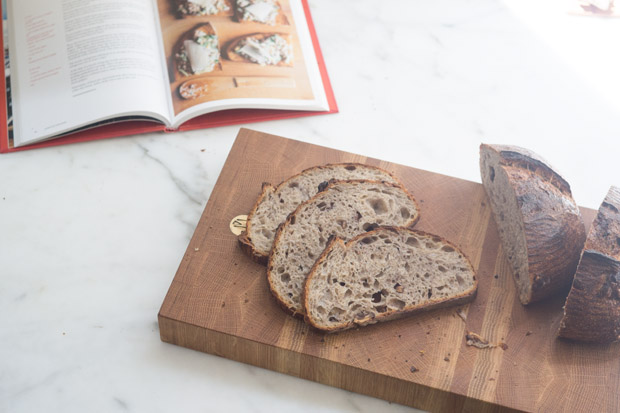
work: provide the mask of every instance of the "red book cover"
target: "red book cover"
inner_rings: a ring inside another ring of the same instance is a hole
[[[7,98],[0,99],[0,123],[5,126],[0,129],[0,153],[4,153],[46,147],[117,137],[153,132],[171,132],[192,130],[239,124],[325,114],[338,112],[336,101],[328,76],[326,66],[321,51],[307,0],[302,0],[303,8],[327,100],[330,110],[324,111],[284,110],[262,109],[231,109],[218,111],[198,116],[183,123],[176,129],[170,129],[159,123],[148,121],[126,121],[105,124],[73,133],[69,135],[15,148],[11,139],[7,122]],[[1,96],[6,96],[7,88],[6,80],[0,86]],[[5,65],[2,65],[0,75],[5,78]],[[3,34],[0,30],[0,41],[3,42]]]

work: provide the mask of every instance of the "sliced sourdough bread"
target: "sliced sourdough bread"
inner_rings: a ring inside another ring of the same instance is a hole
[[[277,228],[300,204],[315,195],[319,190],[319,185],[331,180],[365,180],[384,181],[399,184],[398,180],[388,172],[379,168],[355,163],[342,163],[309,168],[281,183],[276,188],[267,183],[263,184],[262,192],[247,218],[246,231],[239,236],[238,241],[243,251],[259,263],[266,264],[270,253]]]
[[[620,189],[616,187],[611,187],[590,229],[581,259],[574,278],[572,287],[565,304],[564,315],[560,325],[558,336],[575,340],[587,342],[608,343],[620,339]]]
[[[304,290],[305,319],[309,324],[318,329],[331,332],[398,318],[420,311],[465,303],[474,299],[477,291],[477,280],[471,263],[457,247],[440,237],[405,228],[381,227],[357,236],[346,243],[339,239],[332,240],[315,264],[307,278]]]
[[[270,289],[282,307],[295,315],[303,315],[303,304],[301,298],[303,284],[308,273],[326,246],[330,237],[335,236],[347,240],[378,225],[411,226],[418,220],[419,215],[416,200],[402,186],[389,183],[373,181],[333,181],[321,192],[299,206],[278,229],[270,256],[267,271]]]
[[[480,167],[483,185],[489,199],[504,251],[511,265],[521,303],[525,305],[545,298],[559,291],[568,291],[585,241],[585,229],[580,212],[572,196],[569,184],[540,157],[529,150],[512,146],[482,144],[480,148]]]

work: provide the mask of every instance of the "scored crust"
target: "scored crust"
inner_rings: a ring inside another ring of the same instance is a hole
[[[344,163],[330,164],[308,168],[282,182],[276,187],[268,183],[263,183],[260,195],[248,215],[246,229],[238,238],[241,249],[256,262],[266,266],[273,243],[273,236],[268,246],[262,247],[257,245],[261,234],[255,233],[253,222],[256,215],[267,198],[273,197],[276,205],[280,204],[282,194],[290,190],[290,186],[316,173],[325,175],[326,181],[333,179],[347,180],[346,175],[357,179],[356,171],[362,170],[376,175],[373,179],[381,177],[383,181],[395,183],[402,186],[399,180],[391,173],[381,168],[358,163],[348,162]],[[295,195],[301,200],[291,208],[283,211],[281,217],[273,218],[278,222],[269,229],[275,234],[278,227],[299,204],[315,195],[319,189],[317,184],[312,193],[305,193],[300,189],[301,193]],[[338,170],[338,175],[332,172]],[[275,202],[276,197],[279,201]]]
[[[380,225],[413,226],[419,219],[418,204],[408,191],[400,185],[385,182],[362,180],[350,180],[348,181],[333,181],[323,190],[297,207],[278,228],[267,266],[267,276],[270,289],[281,307],[294,316],[302,317],[304,312],[302,299],[303,283],[308,272],[322,252],[332,236],[339,236],[347,239]],[[378,188],[384,191],[385,198],[374,205]],[[345,197],[351,193],[355,196]]]
[[[558,333],[560,337],[587,342],[606,343],[616,341],[620,338],[620,189],[612,186],[599,209],[596,217],[590,229],[581,259],[574,278],[571,290],[566,300],[563,317]]]
[[[586,235],[580,212],[570,192],[570,187],[564,178],[539,156],[526,149],[510,146],[482,144],[480,148],[480,166],[483,185],[491,203],[494,218],[498,228],[503,249],[511,265],[521,303],[525,305],[541,300],[559,291],[567,291],[574,275]]]
[[[346,242],[338,238],[333,238],[312,268],[305,282],[303,298],[305,313],[305,321],[313,327],[326,332],[332,332],[400,318],[424,311],[463,304],[472,301],[476,296],[478,282],[471,262],[454,244],[439,236],[408,228],[385,226],[359,235]],[[385,267],[377,274],[377,268],[373,268],[372,256],[376,253],[380,256],[380,250],[364,251],[371,248],[378,242],[380,249],[382,240],[386,244],[395,246],[397,257],[390,255],[393,268],[388,268],[390,273],[384,273]],[[334,308],[338,317],[348,316],[345,320],[333,320],[333,326],[323,321],[331,312],[324,316],[318,317],[321,305],[316,305],[320,300],[315,296],[345,297],[347,302],[336,301]],[[461,281],[466,288],[443,297],[423,299],[428,290],[428,295],[440,293],[445,288],[449,288],[446,284],[446,278],[452,279],[453,274],[455,283],[461,288]],[[404,300],[408,298],[405,293],[412,294],[410,280],[414,280],[424,292],[420,302],[407,304]],[[356,254],[356,248],[362,253],[367,253],[354,263],[360,268],[349,268],[352,258],[346,254]],[[422,250],[421,255],[427,255],[428,262],[424,263],[420,256],[417,261],[413,250]],[[429,274],[429,261],[437,265],[438,273]],[[350,292],[359,289],[369,291],[361,298]],[[395,264],[401,258],[405,263],[402,269]],[[331,265],[336,268],[333,274],[326,268]],[[369,252],[371,259],[365,258]],[[374,277],[374,285],[369,284]],[[347,289],[343,296],[342,289]],[[465,276],[472,277],[466,281]],[[361,272],[351,276],[356,271]]]

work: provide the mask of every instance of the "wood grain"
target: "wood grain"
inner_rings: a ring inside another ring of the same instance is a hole
[[[533,411],[610,412],[620,410],[620,345],[592,346],[556,339],[555,335],[562,315],[563,297],[557,297],[525,308],[519,302],[508,264],[502,250],[484,191],[480,184],[248,130],[242,129],[237,137],[159,313],[160,334],[163,341],[398,403],[432,411]],[[229,227],[230,219],[250,211],[263,181],[276,184],[302,169],[319,164],[344,161],[366,163],[384,168],[396,174],[421,204],[421,218],[416,228],[441,235],[459,246],[471,259],[479,278],[479,292],[475,301],[462,308],[467,315],[466,322],[456,314],[456,308],[437,310],[409,318],[330,335],[324,335],[308,328],[303,322],[287,316],[278,306],[268,290],[265,267],[255,263],[241,252]],[[479,349],[467,346],[464,337],[467,331],[473,331],[494,342],[503,341],[509,348]],[[595,212],[584,208],[583,214],[588,227]]]

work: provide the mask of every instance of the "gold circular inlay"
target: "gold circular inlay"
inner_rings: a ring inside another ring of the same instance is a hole
[[[239,235],[246,229],[247,215],[239,215],[234,218],[230,221],[229,227],[232,233],[238,236]]]

